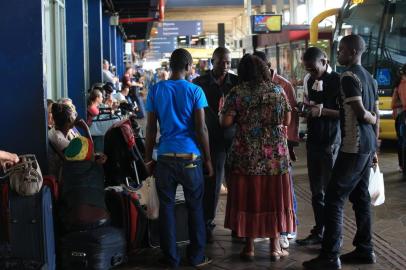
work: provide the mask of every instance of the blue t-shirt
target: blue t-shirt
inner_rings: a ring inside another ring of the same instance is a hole
[[[159,123],[161,136],[159,142],[158,155],[169,153],[192,153],[200,156],[200,152],[195,134],[194,111],[208,106],[206,98],[202,88],[185,80],[166,80],[155,84],[150,90],[147,97],[146,110],[155,113]]]

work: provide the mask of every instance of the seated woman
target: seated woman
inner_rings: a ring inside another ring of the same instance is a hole
[[[98,115],[99,115],[99,107],[103,102],[103,95],[101,91],[97,89],[95,89],[90,92],[87,102],[87,121],[86,121],[89,126],[91,125],[94,117]]]
[[[53,151],[49,151],[48,162],[49,160],[49,173],[57,177],[58,179],[61,166],[63,159],[61,156],[63,152],[69,144],[71,140],[80,135],[79,133],[74,131],[74,127],[81,128],[85,133],[88,138],[91,138],[89,129],[87,125],[84,120],[77,117],[77,113],[73,110],[71,106],[64,104],[54,103],[51,110],[54,122],[54,127],[48,131],[48,137],[51,147]]]
[[[134,113],[138,111],[138,107],[136,102],[132,100],[132,99],[129,95],[130,88],[127,86],[123,86],[120,92],[116,93],[114,96],[114,97],[117,101],[119,104],[119,108],[121,109],[121,113],[124,115],[126,115],[128,113]]]
[[[106,156],[102,155],[94,154],[93,147],[93,142],[88,138],[81,136],[72,139],[64,152],[64,156],[66,160],[63,165],[62,174],[61,206],[60,211],[65,230],[70,231],[90,229],[101,226],[106,224],[109,219],[109,214],[105,205],[104,192],[104,176],[102,164],[106,162]]]

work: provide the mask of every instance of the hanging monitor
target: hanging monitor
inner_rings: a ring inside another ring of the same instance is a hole
[[[252,33],[258,34],[271,33],[277,33],[282,31],[282,15],[275,15],[265,14],[263,15],[255,15],[251,16],[252,24]]]

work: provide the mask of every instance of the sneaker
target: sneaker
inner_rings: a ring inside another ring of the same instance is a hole
[[[312,245],[321,244],[322,240],[323,239],[319,236],[315,234],[310,234],[309,236],[303,239],[297,239],[296,242],[298,245],[305,246]]]
[[[205,257],[204,255],[203,260],[201,263],[194,265],[193,266],[197,268],[200,268],[206,266],[212,262],[212,259],[206,256]]]
[[[282,249],[288,249],[289,247],[289,241],[287,235],[281,235],[279,239],[279,242]]]
[[[296,239],[297,237],[297,233],[295,232],[293,233],[289,233],[288,232],[287,237],[290,241],[292,239]]]
[[[337,270],[341,269],[341,262],[339,258],[327,258],[320,256],[308,261],[303,262],[303,266],[305,269],[314,270]]]
[[[354,251],[341,255],[340,258],[343,263],[354,264],[375,264],[376,262],[376,256],[374,252],[366,252],[358,251],[356,248]]]

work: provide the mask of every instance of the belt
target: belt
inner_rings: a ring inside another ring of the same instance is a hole
[[[181,158],[183,159],[194,160],[198,158],[199,156],[193,153],[187,153],[189,154],[183,153],[164,153],[166,154],[162,154],[162,156],[169,157]]]

